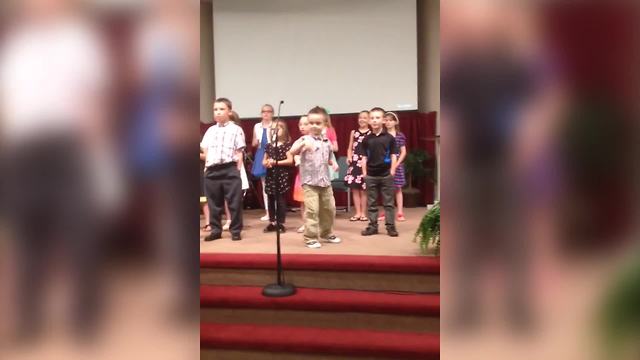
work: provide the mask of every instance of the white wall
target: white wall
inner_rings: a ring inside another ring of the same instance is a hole
[[[418,20],[418,85],[418,109],[422,112],[440,111],[440,31],[439,26],[440,0],[418,0],[417,12]]]
[[[416,0],[213,0],[215,70],[215,95],[229,97],[242,117],[257,117],[262,103],[277,104],[280,99],[285,100],[283,115],[299,115],[315,105],[325,105],[331,113],[352,113],[378,105],[390,110],[417,109],[417,55]]]
[[[213,39],[212,6],[210,2],[201,2],[200,19],[200,121],[204,123],[209,123],[213,120],[212,101],[215,95],[214,92],[214,84],[215,80],[213,76]]]

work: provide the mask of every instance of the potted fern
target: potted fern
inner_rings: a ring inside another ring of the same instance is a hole
[[[432,208],[427,211],[422,220],[414,236],[414,242],[419,242],[422,252],[426,255],[431,248],[435,256],[440,256],[440,203],[436,202]]]
[[[419,149],[408,152],[404,162],[405,174],[407,181],[407,185],[403,190],[404,206],[408,208],[412,208],[417,206],[417,202],[420,197],[420,190],[414,187],[414,185],[418,179],[426,177],[431,171],[431,170],[425,167],[425,163],[432,158],[426,151]]]
[[[640,355],[640,346],[638,340],[640,336],[640,309],[638,305],[640,301],[640,261],[640,257],[636,256],[632,258],[628,265],[617,274],[615,279],[606,293],[598,318],[602,337],[603,351],[603,358],[612,359],[638,359]]]

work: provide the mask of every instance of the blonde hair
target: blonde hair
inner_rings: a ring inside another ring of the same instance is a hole
[[[235,124],[240,125],[240,118],[237,112],[232,110],[229,116],[229,120],[233,121]]]
[[[325,124],[327,128],[333,128],[331,121],[330,115],[328,113],[325,117]]]
[[[386,116],[392,117],[396,121],[395,130],[396,132],[400,132],[400,124],[398,116],[393,112],[386,112],[384,115],[384,117],[388,117]]]

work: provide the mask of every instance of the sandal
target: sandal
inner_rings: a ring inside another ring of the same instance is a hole
[[[360,217],[357,216],[353,216],[348,220],[352,222],[360,220]]]
[[[361,216],[360,219],[360,221],[364,221],[363,222],[365,221],[368,222],[369,220],[367,216]]]
[[[405,221],[406,221],[406,220],[403,214],[401,213],[400,212],[397,216],[397,220],[402,222]]]
[[[201,227],[202,232],[203,231],[212,231],[212,228],[210,224],[207,224]]]

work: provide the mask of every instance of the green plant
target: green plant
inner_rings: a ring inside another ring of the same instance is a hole
[[[413,190],[414,180],[425,177],[431,173],[431,169],[425,168],[425,162],[431,159],[431,156],[425,151],[421,149],[417,149],[412,151],[408,153],[404,161],[405,173],[408,181],[407,184],[409,189]]]
[[[433,248],[435,255],[439,256],[440,252],[440,203],[436,202],[432,208],[428,210],[421,221],[419,226],[414,236],[414,242],[419,242],[422,252],[427,254],[430,244]]]
[[[640,337],[640,303],[640,262],[637,254],[621,272],[617,274],[615,280],[606,293],[600,314],[600,327],[603,337],[604,351],[609,359],[623,359],[630,358],[637,359],[640,354],[640,347],[637,342]]]

